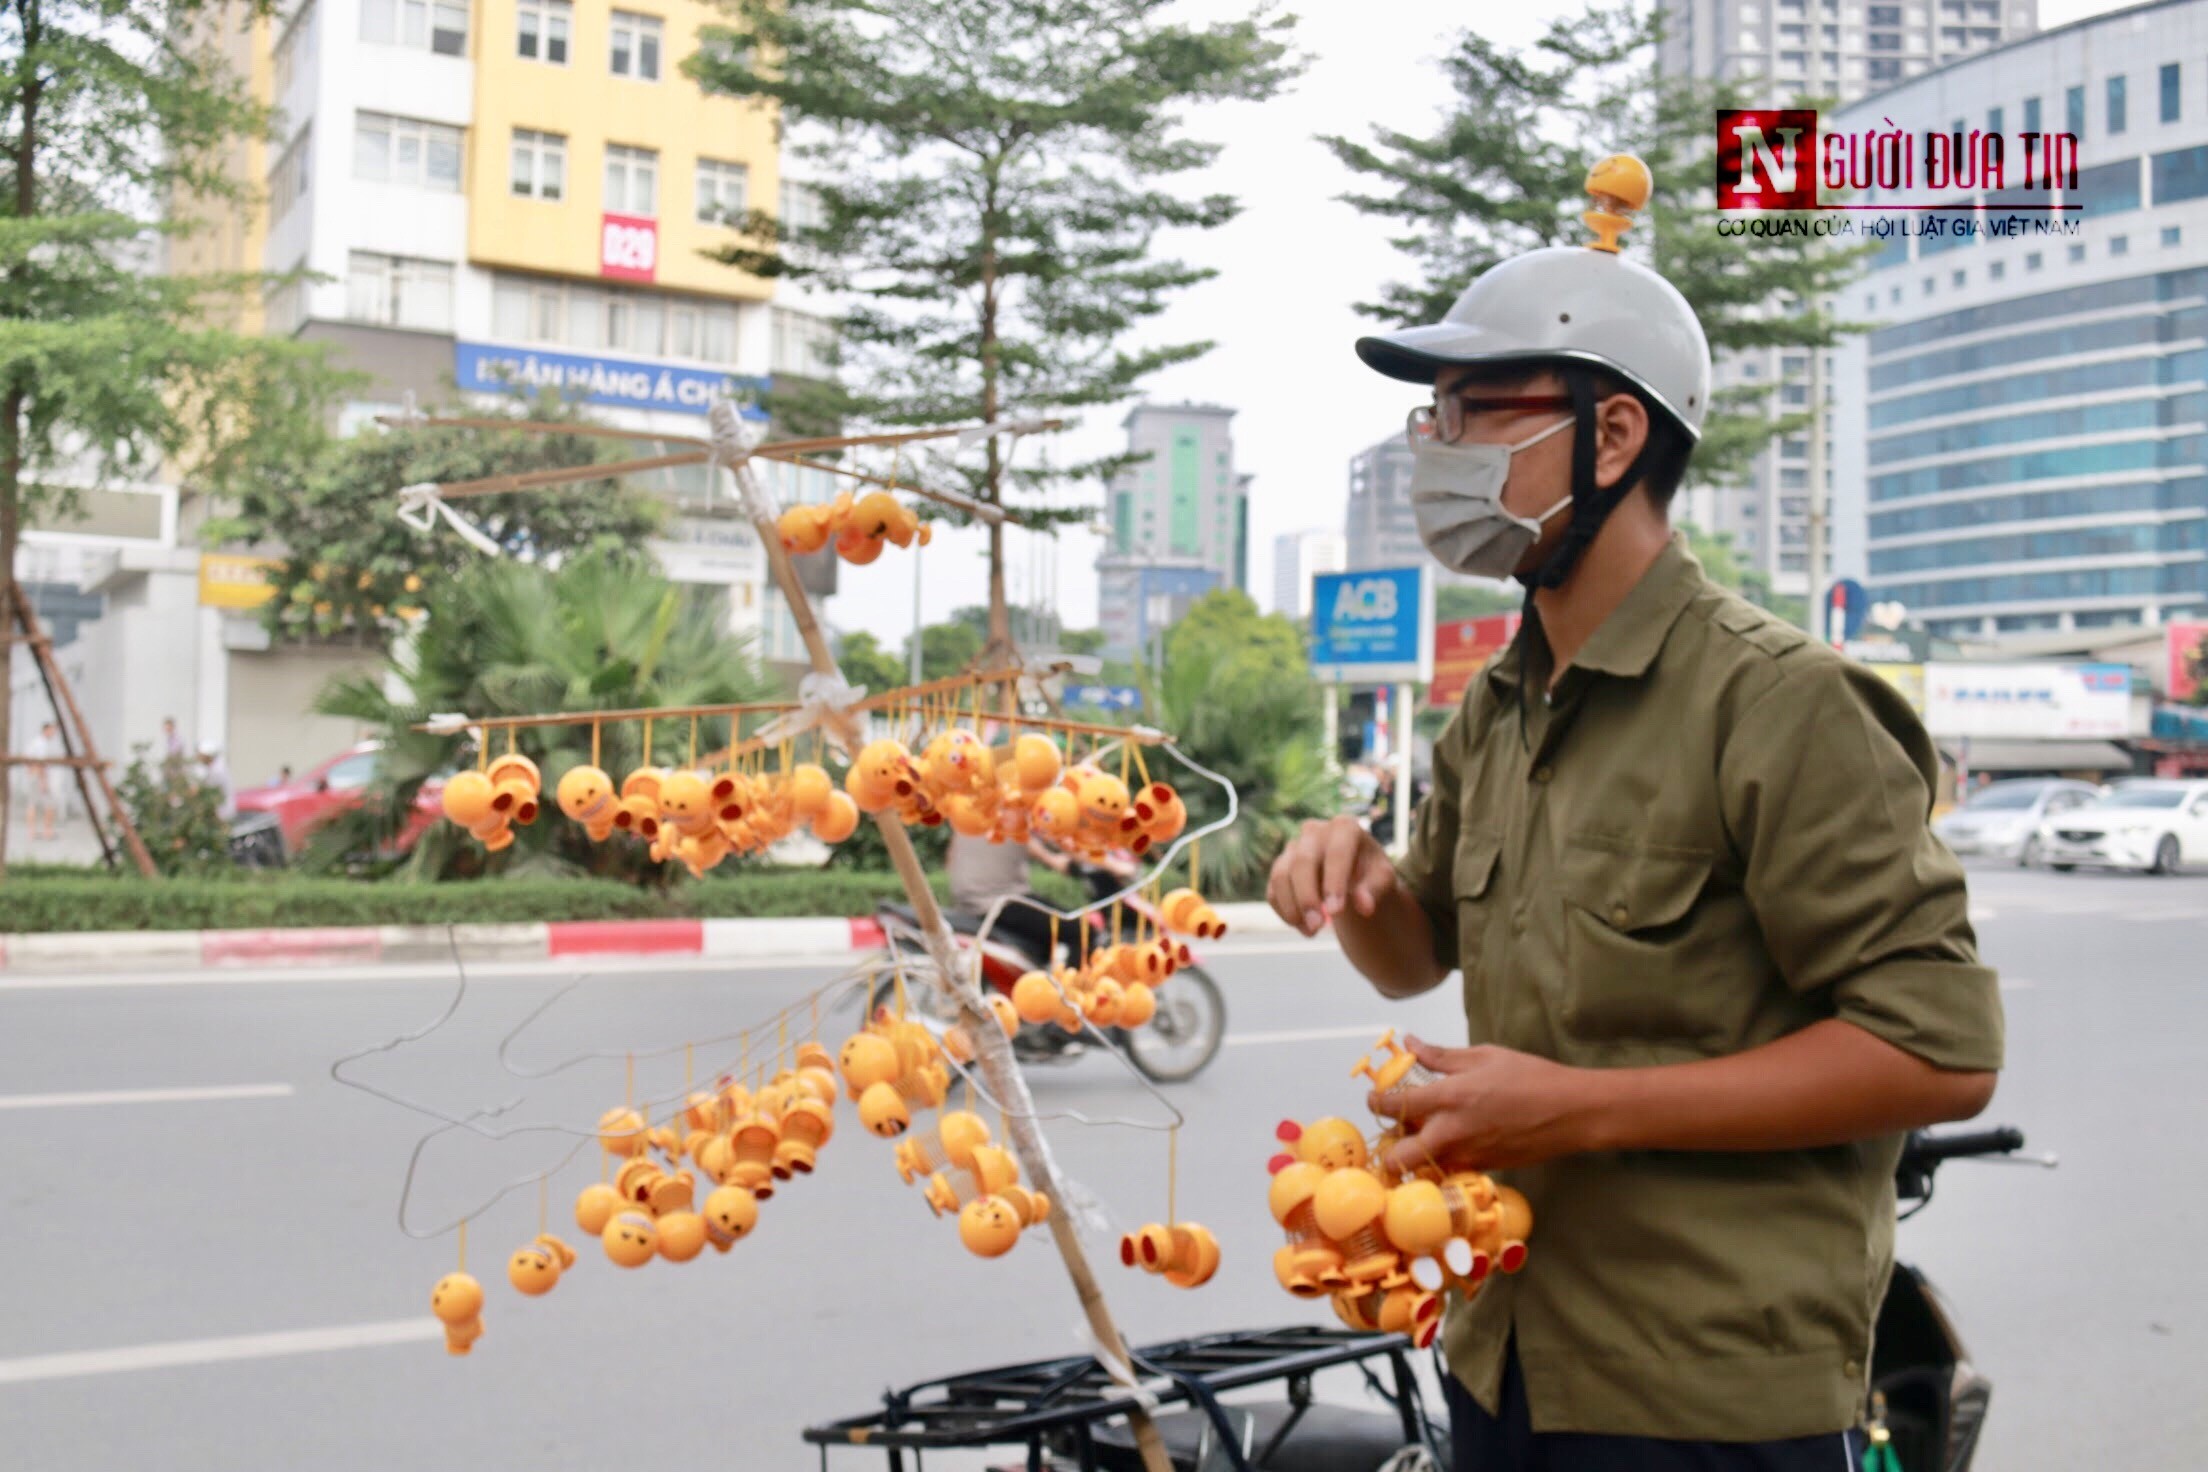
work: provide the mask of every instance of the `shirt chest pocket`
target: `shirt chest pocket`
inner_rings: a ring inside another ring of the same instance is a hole
[[[1697,906],[1711,882],[1714,855],[1690,848],[1616,848],[1569,840],[1559,869],[1565,968],[1560,1020],[1567,1032],[1591,1042],[1623,1043],[1690,1040],[1709,1033],[1721,1007],[1713,990],[1726,985],[1726,943]]]

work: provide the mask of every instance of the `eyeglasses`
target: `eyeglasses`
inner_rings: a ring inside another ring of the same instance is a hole
[[[1493,410],[1560,410],[1573,408],[1573,400],[1567,395],[1476,396],[1455,394],[1437,398],[1435,403],[1413,409],[1406,419],[1406,437],[1414,447],[1421,441],[1438,438],[1446,444],[1461,438],[1469,416]]]

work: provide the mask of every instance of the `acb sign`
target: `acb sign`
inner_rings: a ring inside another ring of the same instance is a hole
[[[1428,682],[1432,673],[1432,589],[1426,566],[1318,574],[1313,580],[1313,643],[1311,662],[1315,676],[1323,681],[1352,684],[1381,684],[1399,681]]]

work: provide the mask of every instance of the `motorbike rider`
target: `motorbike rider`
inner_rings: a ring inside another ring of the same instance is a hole
[[[1363,362],[1434,395],[1412,418],[1413,505],[1424,545],[1452,571],[1521,580],[1529,594],[1519,636],[1473,683],[1435,748],[1432,784],[1399,867],[1350,817],[1307,823],[1272,868],[1270,904],[1307,936],[1330,924],[1346,956],[1386,997],[1414,996],[1461,970],[1469,1047],[1414,1046],[1437,1081],[1372,1102],[1414,1131],[1391,1151],[1392,1165],[1493,1168],[1531,1200],[1536,1230],[1528,1268],[1451,1305],[1444,1341],[1458,1472],[1510,1469],[1815,1469],[1838,1472],[1864,1408],[1875,1314],[1892,1267],[1894,1168],[1905,1129],[1974,1116],[1989,1102],[2002,1061],[2002,1016],[1993,972],[1978,963],[1961,868],[1928,829],[1938,759],[1916,716],[1893,689],[1808,636],[1711,583],[1669,522],[1669,506],[1701,431],[1712,382],[1706,335],[1680,292],[1617,248],[1618,208],[1646,203],[1647,171],[1634,159],[1610,159],[1590,175],[1597,243],[1535,250],[1484,271],[1439,323],[1359,339]]]

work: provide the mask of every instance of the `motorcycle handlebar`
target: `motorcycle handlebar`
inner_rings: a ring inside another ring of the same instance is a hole
[[[1903,1162],[1905,1166],[1930,1167],[1951,1159],[2014,1153],[2025,1145],[2025,1137],[2018,1128],[2002,1126],[1984,1130],[1938,1134],[1921,1131],[1912,1132],[1905,1145]]]

